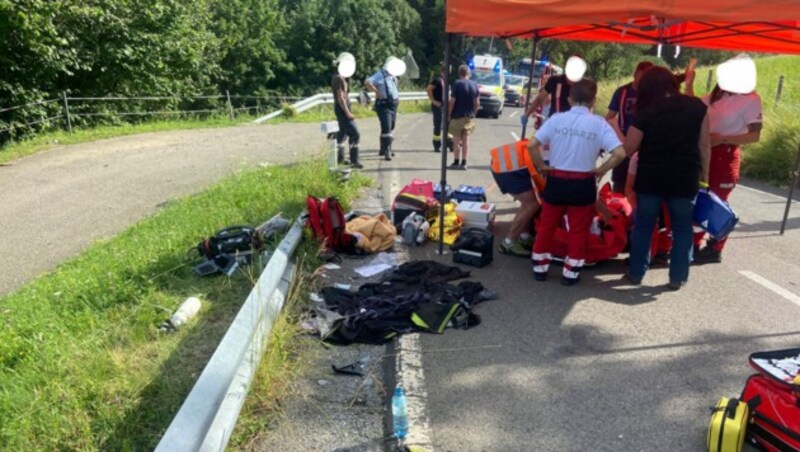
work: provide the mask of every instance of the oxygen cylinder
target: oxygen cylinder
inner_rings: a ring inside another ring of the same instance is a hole
[[[201,301],[196,297],[188,297],[172,315],[167,322],[164,322],[160,328],[162,331],[179,329],[198,313],[201,307]]]

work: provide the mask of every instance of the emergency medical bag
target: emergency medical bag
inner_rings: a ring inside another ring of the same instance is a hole
[[[256,232],[254,228],[247,226],[231,226],[215,233],[214,236],[205,239],[197,245],[197,250],[200,255],[208,259],[213,259],[221,255],[251,254],[253,250],[259,250],[263,248],[263,243],[260,236]]]
[[[750,364],[761,373],[749,377],[742,395],[742,400],[748,401],[753,412],[753,420],[748,430],[748,439],[763,450],[771,452],[784,451],[800,451],[800,371],[800,348],[754,353],[749,358]]]
[[[713,409],[708,431],[707,448],[709,452],[741,452],[744,444],[746,431],[749,418],[749,408],[747,404],[738,399],[722,397]]]
[[[727,237],[739,221],[738,217],[728,203],[722,200],[710,190],[700,190],[697,195],[696,202],[693,214],[694,222],[704,230],[712,237],[717,240],[721,240]]]
[[[486,202],[486,193],[484,187],[480,186],[471,186],[462,184],[457,187],[454,192],[453,196],[458,202],[465,201]]]
[[[313,235],[326,249],[339,253],[355,254],[357,241],[355,236],[347,233],[345,229],[346,223],[343,209],[339,201],[334,197],[328,197],[324,199],[320,199],[312,196],[307,196],[307,219],[306,223]]]
[[[597,204],[599,216],[594,217],[587,240],[585,262],[589,265],[614,258],[625,249],[628,243],[628,228],[630,227],[632,210],[629,203],[624,195],[611,192],[610,188],[607,183],[600,191]],[[559,261],[564,259],[567,255],[569,243],[569,225],[566,215],[562,222],[556,230],[553,239],[551,252],[553,259]]]

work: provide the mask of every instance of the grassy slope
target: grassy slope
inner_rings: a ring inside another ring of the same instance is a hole
[[[744,147],[743,151],[742,175],[779,184],[786,184],[789,180],[789,172],[793,165],[800,139],[800,74],[800,57],[790,56],[772,56],[756,59],[758,74],[758,84],[757,91],[761,96],[764,107],[764,127],[760,142]],[[605,114],[611,96],[615,88],[629,80],[602,82],[599,87],[598,99],[595,110],[599,114]],[[708,74],[713,68],[699,67],[695,83],[696,94],[701,95],[705,94]],[[785,78],[780,102],[775,102],[778,79],[783,74]]]
[[[165,209],[109,241],[97,243],[79,256],[0,301],[0,450],[89,450],[150,449],[155,445],[207,361],[251,287],[256,274],[244,271],[231,277],[199,278],[190,271],[194,259],[187,258],[187,250],[213,231],[230,224],[257,224],[280,210],[291,217],[303,208],[305,194],[336,195],[348,200],[365,180],[359,177],[346,185],[338,184],[321,163],[315,161],[290,168],[269,167],[237,174],[202,194],[171,203]],[[197,295],[205,302],[200,316],[187,327],[172,335],[159,334],[156,327],[189,295]]]

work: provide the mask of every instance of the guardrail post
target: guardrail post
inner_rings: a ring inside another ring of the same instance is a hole
[[[713,71],[709,69],[708,74],[707,81],[706,92],[710,92],[711,91],[713,76]]]
[[[780,100],[782,94],[782,90],[784,81],[784,77],[782,74],[779,78],[776,95],[775,101],[776,105]]]
[[[73,132],[71,123],[70,110],[69,112],[68,99],[66,93],[67,92],[62,92],[63,105],[64,109],[64,113],[66,120],[67,130],[71,133]]]
[[[232,122],[235,118],[234,112],[229,92],[230,91],[226,90],[227,103],[229,111],[229,117]]]

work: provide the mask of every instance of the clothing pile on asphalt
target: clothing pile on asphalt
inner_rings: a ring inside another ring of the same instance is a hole
[[[484,287],[480,282],[463,280],[456,284],[452,281],[467,279],[471,273],[454,266],[448,266],[432,261],[411,261],[385,273],[380,282],[364,284],[355,291],[334,287],[325,287],[311,298],[315,305],[309,322],[325,341],[340,344],[362,343],[383,344],[400,334],[423,331],[441,334],[449,327],[467,329],[480,324],[480,318],[472,311],[480,302],[498,298],[498,294]]]

